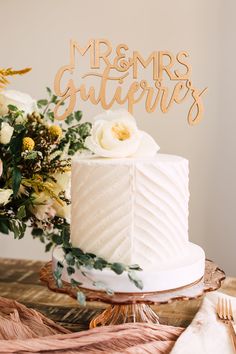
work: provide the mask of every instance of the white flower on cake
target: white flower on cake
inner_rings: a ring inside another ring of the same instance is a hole
[[[11,139],[14,129],[13,127],[6,122],[2,122],[1,126],[0,127],[0,144],[4,144],[4,145],[9,143]]]
[[[31,114],[33,111],[37,111],[37,105],[35,100],[29,95],[18,91],[12,90],[6,90],[0,93],[0,116],[8,113],[8,105],[13,105],[15,106],[20,110],[24,111],[24,117],[28,116],[27,115],[27,114]],[[24,118],[20,117],[18,118],[22,119]],[[19,124],[23,122],[17,122]]]
[[[139,157],[154,156],[159,149],[159,147],[151,136],[145,132],[138,129],[134,118],[127,110],[119,110],[115,111],[107,111],[95,117],[90,136],[86,138],[85,145],[88,149],[98,156],[103,157],[117,158],[128,157]]]

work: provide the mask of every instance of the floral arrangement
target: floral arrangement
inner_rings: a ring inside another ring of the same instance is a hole
[[[58,101],[56,96],[47,88],[49,99],[42,99],[37,102],[28,95],[12,90],[5,90],[0,93],[0,232],[5,233],[13,232],[15,238],[23,238],[27,226],[31,227],[33,237],[39,237],[42,242],[47,242],[46,249],[49,250],[54,243],[58,243],[58,239],[69,229],[70,205],[70,178],[71,156],[84,148],[84,140],[90,134],[91,123],[80,123],[82,116],[81,111],[74,112],[65,120],[65,126],[55,124],[53,110],[54,106]],[[0,70],[0,84],[5,85],[9,82],[4,76],[27,73],[29,69],[18,71],[8,70]]]

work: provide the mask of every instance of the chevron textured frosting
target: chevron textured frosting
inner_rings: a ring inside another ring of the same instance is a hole
[[[157,154],[156,156],[148,159],[105,159],[97,158],[84,160],[75,158],[72,165],[72,208],[71,239],[74,246],[102,257],[111,262],[123,262],[127,264],[137,263],[144,268],[163,267],[166,263],[181,257],[188,245],[188,202],[189,198],[188,183],[188,161],[183,158],[172,155]]]

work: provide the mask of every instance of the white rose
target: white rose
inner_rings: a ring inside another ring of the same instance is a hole
[[[154,156],[159,149],[159,147],[150,135],[138,129],[135,119],[130,113],[125,110],[118,110],[116,111],[107,111],[95,117],[90,136],[86,138],[85,143],[86,147],[98,156],[114,158],[131,157],[139,157]]]
[[[18,91],[12,90],[6,90],[2,92],[0,92],[0,116],[8,113],[8,105],[13,105],[17,107],[20,110],[24,111],[24,115],[26,118],[26,116],[34,111],[37,111],[37,105],[35,100],[31,98],[31,96],[27,94]]]
[[[0,129],[0,144],[8,144],[10,141],[14,130],[15,129],[11,126],[6,122],[2,122]]]
[[[10,201],[10,197],[13,193],[12,189],[0,189],[0,205],[5,205]]]

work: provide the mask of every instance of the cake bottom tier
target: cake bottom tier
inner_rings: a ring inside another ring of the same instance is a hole
[[[203,277],[205,269],[205,254],[202,248],[194,244],[189,242],[183,255],[177,259],[173,260],[173,259],[160,268],[145,269],[137,273],[138,278],[142,280],[144,289],[140,290],[130,281],[126,272],[120,275],[115,274],[112,270],[90,270],[83,268],[83,271],[87,274],[87,278],[78,269],[71,277],[77,281],[82,283],[82,287],[87,289],[98,290],[96,286],[93,285],[93,282],[102,282],[106,287],[111,289],[115,292],[123,293],[146,292],[164,291],[174,289],[188,285],[195,282]],[[53,272],[55,270],[58,262],[65,264],[62,274],[62,280],[66,282],[70,282],[70,276],[67,274],[63,251],[60,247],[56,247],[53,252],[52,261]]]

